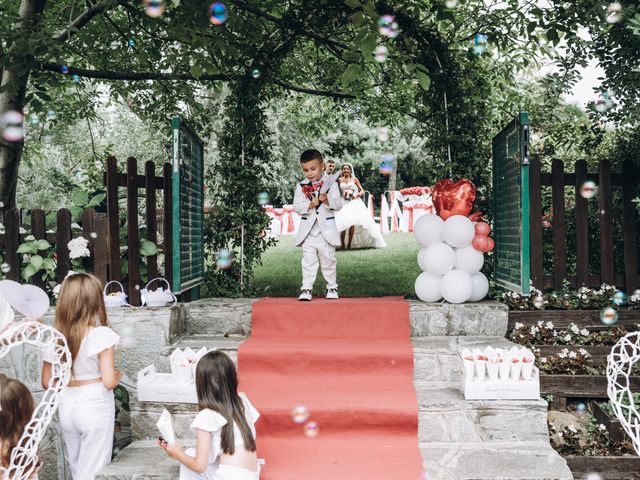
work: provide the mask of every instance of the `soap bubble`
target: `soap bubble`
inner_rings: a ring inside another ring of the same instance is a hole
[[[584,414],[586,410],[586,405],[583,403],[579,403],[576,408],[576,412],[579,414]]]
[[[605,307],[600,313],[600,319],[602,323],[609,326],[615,324],[618,319],[618,314],[617,310],[611,307]]]
[[[165,1],[161,0],[144,0],[145,9],[145,13],[150,17],[154,18],[159,17],[164,13],[166,9],[166,5]]]
[[[613,2],[608,5],[605,18],[607,22],[611,24],[618,23],[622,18],[623,14],[623,10],[622,5],[618,2]]]
[[[69,67],[67,65],[63,65],[62,67],[61,65],[61,73],[63,74],[67,74],[69,71]]]
[[[596,185],[595,182],[591,181],[586,181],[581,185],[580,190],[580,194],[582,197],[586,199],[590,199],[594,198],[597,193],[598,190]]]
[[[33,114],[33,113],[29,115],[29,122],[34,125],[37,125],[40,121],[39,117],[35,114]]]
[[[377,130],[377,137],[379,141],[384,142],[388,141],[389,139],[389,131],[387,127],[379,127]]]
[[[395,156],[390,153],[384,153],[381,158],[381,162],[379,166],[379,170],[381,174],[385,175],[389,175],[393,171],[394,167],[394,162]]]
[[[47,120],[53,120],[57,117],[57,113],[53,110],[48,110],[46,116]]]
[[[475,54],[479,55],[485,52],[487,48],[487,35],[481,34],[476,34],[475,38],[474,39],[474,45],[473,49]]]
[[[314,421],[309,421],[311,422],[306,423],[304,427],[304,432],[306,436],[310,438],[314,438],[318,436],[319,432],[318,424]]]
[[[22,140],[24,137],[23,116],[20,112],[11,110],[4,113],[0,118],[0,135],[6,140],[10,142],[16,142]]]
[[[270,199],[268,192],[262,192],[258,194],[258,198],[257,198],[259,206],[260,205],[266,205],[269,203]]]
[[[222,25],[227,19],[226,8],[224,4],[219,2],[214,2],[216,3],[211,4],[209,8],[209,12],[210,22],[215,25]]]
[[[231,267],[233,261],[232,256],[229,250],[223,248],[219,250],[216,254],[216,266],[220,269],[227,269]]]
[[[612,98],[613,95],[611,91],[606,91],[600,95],[598,99],[594,105],[595,110],[599,112],[599,113],[603,113],[609,110],[615,106],[615,104]]]
[[[395,22],[395,17],[391,15],[382,15],[378,20],[379,30],[378,30],[380,34],[389,38],[396,38],[400,32],[397,22]]]
[[[76,83],[80,83],[81,82],[81,78],[78,74],[74,74],[73,73],[72,78]]]
[[[9,264],[5,262],[0,265],[0,271],[5,274],[10,272],[11,268]]]
[[[458,5],[458,1],[456,0],[446,0],[445,3],[446,7],[449,8],[454,8]]]
[[[91,238],[96,239],[98,236],[96,232],[91,232],[90,235]]]
[[[85,170],[79,169],[74,172],[75,177],[81,182],[85,181],[87,178]]]
[[[256,79],[260,78],[261,74],[261,72],[260,70],[256,68],[257,69],[253,69],[251,73],[252,78]]]
[[[298,424],[302,424],[306,422],[309,417],[310,413],[306,406],[298,405],[292,410],[291,415],[293,421]]]
[[[627,296],[623,291],[619,290],[617,290],[614,294],[611,300],[613,304],[617,306],[621,306],[625,304],[627,300]]]
[[[388,48],[382,45],[378,45],[374,51],[373,53],[374,57],[374,58],[377,62],[382,63],[386,61],[388,57]]]
[[[135,42],[136,43],[134,38],[129,38],[127,42],[128,46],[132,47],[135,46]]]

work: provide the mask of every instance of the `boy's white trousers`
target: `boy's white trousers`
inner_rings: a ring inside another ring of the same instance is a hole
[[[327,283],[327,289],[333,289],[337,288],[336,277],[336,268],[337,264],[335,251],[335,247],[326,241],[318,229],[317,235],[313,231],[306,237],[301,245],[303,250],[302,265],[302,276],[303,274],[302,290],[312,290],[316,279],[318,267],[320,264],[323,276]]]
[[[101,383],[87,385],[65,389],[61,396],[59,407],[60,424],[66,449],[66,454],[73,480],[92,480],[102,467],[110,463],[112,454],[114,429],[115,410],[113,390],[109,390]]]

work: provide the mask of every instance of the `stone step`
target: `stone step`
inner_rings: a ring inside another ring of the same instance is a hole
[[[565,461],[545,442],[497,442],[429,443],[420,443],[420,450],[424,460],[424,468],[430,480],[562,480],[574,479]],[[178,477],[179,469],[178,463],[167,456],[154,440],[142,440],[134,442],[123,450],[110,465],[103,469],[95,480],[174,480]],[[268,461],[264,468],[268,472]]]
[[[454,444],[446,443],[420,443],[420,449],[424,462],[424,467],[428,480],[574,480],[565,460],[556,451],[551,448],[548,442],[514,442],[496,441],[494,442],[463,442]]]
[[[412,337],[436,336],[506,336],[508,320],[508,308],[499,302],[487,301],[457,305],[445,303],[426,303],[414,300],[408,300],[410,308],[410,325]],[[187,314],[187,330],[189,334],[226,335],[235,335],[248,336],[251,331],[251,306],[256,299],[242,299],[208,298],[184,304]]]

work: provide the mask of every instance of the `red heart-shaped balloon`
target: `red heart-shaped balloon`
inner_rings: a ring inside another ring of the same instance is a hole
[[[439,216],[446,220],[449,216],[456,215],[468,216],[472,209],[476,196],[476,189],[473,183],[467,179],[461,179],[455,182],[450,179],[442,179],[432,188],[432,197],[434,205]]]

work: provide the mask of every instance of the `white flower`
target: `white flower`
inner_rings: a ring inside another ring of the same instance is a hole
[[[71,240],[67,245],[69,249],[70,253],[70,259],[77,259],[83,257],[90,257],[90,252],[88,248],[89,243],[88,240],[83,237],[78,237]]]
[[[514,326],[514,329],[517,330],[522,329],[524,326],[524,324],[519,322],[516,322]]]
[[[580,354],[586,358],[590,357],[590,355],[584,348],[580,348],[579,351]]]
[[[568,334],[562,339],[566,342],[570,342],[571,340],[571,336],[572,335]]]
[[[547,357],[541,357],[540,359],[540,363],[542,363],[542,364],[547,362]]]
[[[578,334],[580,331],[579,327],[576,325],[572,323],[570,327],[570,329],[573,333]]]
[[[590,332],[586,329],[582,328],[584,329],[580,330],[580,335],[585,336],[589,336],[590,334]]]
[[[575,359],[577,356],[576,352],[575,351],[571,351],[568,353],[568,357],[571,359]]]
[[[543,328],[544,326],[544,322],[543,320],[539,320],[537,323],[538,327]]]
[[[548,321],[548,323],[547,321],[545,325],[546,327],[546,328],[550,330],[554,328],[554,324],[550,321]]]
[[[560,437],[563,437],[563,432],[558,432],[558,434],[556,434]]]
[[[606,428],[604,424],[599,424],[598,429],[601,431],[606,431]]]
[[[570,425],[568,426],[567,427],[567,428],[570,432],[574,434],[577,433],[577,428],[575,426],[571,425]]]
[[[53,294],[56,299],[59,297],[60,292],[61,288],[61,284],[57,284],[53,289]]]
[[[26,264],[30,263],[31,255],[29,254],[23,254],[22,261],[22,263]]]
[[[562,359],[563,359],[567,357],[567,349],[564,349],[564,350],[558,353],[558,357]]]
[[[539,328],[535,326],[531,326],[530,329],[530,334],[534,336],[539,332]]]

